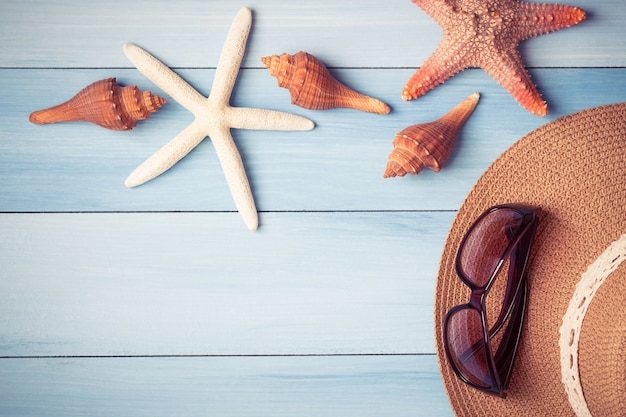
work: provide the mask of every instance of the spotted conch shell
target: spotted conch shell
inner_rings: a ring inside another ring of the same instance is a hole
[[[87,121],[112,130],[130,130],[136,125],[137,121],[146,119],[166,103],[165,99],[148,91],[140,91],[137,86],[123,86],[118,85],[115,78],[108,78],[93,83],[84,88],[68,101],[53,107],[31,113],[29,120],[36,124],[45,124],[74,121]]]
[[[294,55],[290,55],[286,53],[265,57],[261,59],[272,75],[277,78],[279,86],[288,89],[291,95],[291,103],[301,107],[316,110],[323,110],[342,107],[355,109],[373,113],[386,114],[390,112],[390,106],[379,100],[362,94],[346,86],[334,78],[323,63],[313,55],[302,51]]]
[[[409,173],[416,175],[425,167],[437,172],[445,165],[449,158],[456,141],[459,130],[474,110],[478,102],[480,95],[476,92],[468,97],[445,115],[438,119],[428,123],[412,125],[398,133],[393,143],[394,147],[388,158],[389,160],[384,174],[384,178],[403,176]]]

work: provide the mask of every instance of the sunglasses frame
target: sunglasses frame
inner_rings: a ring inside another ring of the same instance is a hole
[[[479,390],[506,398],[506,396],[519,343],[525,314],[528,289],[526,270],[538,223],[537,208],[524,205],[495,205],[481,214],[468,229],[459,245],[455,261],[455,269],[458,277],[471,291],[469,302],[451,308],[445,316],[443,326],[443,339],[445,351],[449,362],[454,372],[462,381]],[[522,225],[511,238],[488,280],[481,286],[476,285],[462,273],[459,267],[459,258],[468,237],[472,232],[486,217],[499,210],[512,210],[522,215]],[[478,349],[483,349],[486,356],[486,361],[491,382],[490,386],[476,384],[457,366],[449,347],[448,328],[450,317],[463,309],[471,309],[477,311],[480,317],[483,337],[465,352],[474,352]],[[509,276],[500,314],[493,326],[489,329],[487,324],[485,300],[493,283],[498,276],[502,266],[510,258]],[[506,322],[511,317],[495,354],[492,352],[490,339],[498,333]]]

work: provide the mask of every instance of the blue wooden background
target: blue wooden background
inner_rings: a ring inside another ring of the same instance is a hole
[[[578,26],[523,42],[520,49],[531,75],[548,102],[550,114],[543,119],[529,114],[479,68],[465,71],[416,101],[406,103],[399,97],[404,84],[436,47],[443,32],[428,16],[408,0],[291,2],[282,0],[218,1],[23,1],[0,3],[0,414],[4,416],[448,416],[452,415],[439,375],[434,346],[432,313],[438,258],[453,216],[473,183],[499,154],[529,131],[559,117],[589,107],[626,100],[626,8],[622,0],[577,0],[567,3],[585,8],[589,18]],[[41,126],[28,123],[29,112],[63,102],[89,83],[107,77],[159,93],[159,89],[132,67],[121,50],[124,42],[135,42],[162,60],[203,93],[208,95],[220,50],[235,13],[245,4],[253,10],[253,26],[232,104],[300,113],[317,123],[315,130],[304,132],[234,131],[260,213],[260,230],[248,232],[235,208],[209,139],[168,172],[146,185],[127,190],[123,181],[135,167],[189,124],[193,116],[172,100],[131,132],[112,132],[86,122]],[[324,61],[336,77],[358,90],[386,101],[394,109],[386,117],[345,109],[317,112],[295,107],[260,62],[261,56],[306,50]],[[427,170],[416,177],[382,179],[394,134],[408,126],[436,119],[474,91],[481,92],[481,101],[462,131],[450,162],[439,174]]]

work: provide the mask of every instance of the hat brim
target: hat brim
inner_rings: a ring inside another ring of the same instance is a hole
[[[621,264],[598,290],[586,313],[581,331],[578,355],[579,374],[588,410],[594,416],[626,416],[626,404],[623,397],[626,392],[626,376],[625,372],[626,356],[626,262]]]
[[[485,172],[470,191],[455,217],[442,252],[435,294],[435,339],[442,378],[453,410],[460,416],[520,416],[574,415],[561,381],[559,342],[559,329],[576,285],[587,266],[597,258],[609,244],[626,232],[626,102],[586,110],[560,118],[529,133],[504,152]],[[454,262],[459,243],[470,224],[489,206],[508,203],[523,203],[539,207],[542,211],[528,270],[529,290],[528,306],[515,367],[506,399],[483,393],[463,383],[453,372],[444,353],[442,330],[443,317],[451,307],[468,302],[469,290],[456,276]]]

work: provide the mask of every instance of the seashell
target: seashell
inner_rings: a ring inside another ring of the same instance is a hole
[[[53,107],[31,113],[29,120],[36,124],[45,124],[74,121],[87,121],[112,130],[130,130],[136,125],[137,121],[146,119],[166,103],[165,99],[148,91],[140,91],[137,86],[127,86],[123,87],[118,85],[115,78],[108,78],[93,83],[84,88],[68,101]]]
[[[311,54],[301,51],[294,55],[286,54],[269,56],[261,59],[272,75],[277,78],[279,86],[288,89],[291,95],[291,103],[305,108],[316,110],[323,110],[342,107],[355,109],[373,113],[386,114],[390,112],[390,106],[379,100],[362,94],[346,86],[334,78],[322,62]]]
[[[446,164],[454,147],[458,133],[461,127],[474,110],[481,95],[477,92],[468,97],[445,115],[438,119],[429,123],[413,125],[396,134],[396,138],[393,142],[394,148],[388,158],[389,160],[384,174],[384,178],[403,176],[409,173],[416,175],[425,167],[437,172]]]

